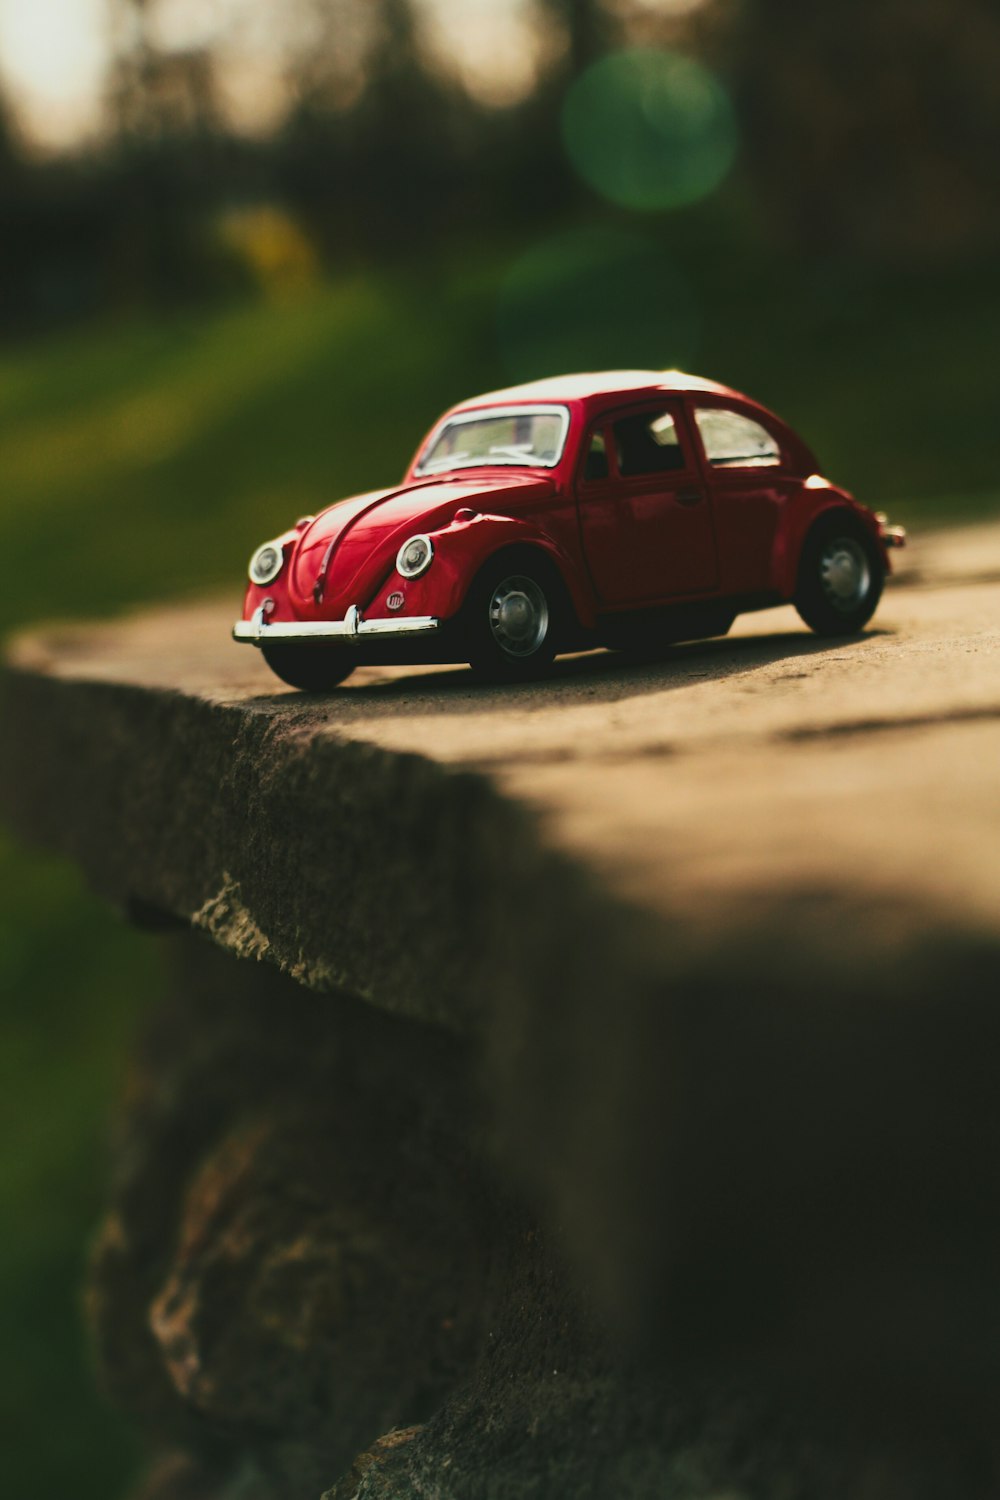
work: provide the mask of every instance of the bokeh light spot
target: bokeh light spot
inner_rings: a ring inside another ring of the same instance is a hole
[[[738,132],[733,109],[725,88],[713,74],[689,58],[666,50],[633,49],[608,55],[591,65],[568,89],[562,116],[564,142],[572,163],[587,184],[616,204],[636,210],[664,210],[701,200],[716,189],[731,169],[738,149]]]
[[[700,321],[694,295],[655,243],[641,236],[600,229],[568,232],[538,244],[513,264],[503,281],[498,300],[498,336],[503,359],[511,375],[519,380],[575,371],[630,368],[663,368],[691,363],[697,351]]]

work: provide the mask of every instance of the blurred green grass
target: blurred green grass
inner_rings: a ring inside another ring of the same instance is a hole
[[[0,593],[0,628],[37,615],[102,613],[119,606],[229,583],[235,600],[242,592],[246,557],[257,542],[306,511],[319,509],[355,489],[393,482],[439,407],[463,393],[461,371],[482,371],[469,321],[458,311],[459,332],[445,336],[425,297],[414,287],[351,282],[278,307],[268,305],[84,336],[0,359],[0,519],[10,572],[36,585]]]
[[[89,1235],[100,1213],[105,1175],[104,1128],[111,1102],[120,1095],[126,1046],[138,1003],[153,999],[161,981],[148,941],[125,929],[116,916],[83,890],[75,872],[59,863],[20,851],[0,834],[0,1178],[0,1424],[4,1457],[4,1486],[10,1494],[42,1500],[62,1492],[98,1497],[117,1494],[135,1456],[132,1438],[96,1394],[79,1307]]]
[[[392,482],[441,408],[467,395],[510,381],[499,355],[495,308],[503,257],[319,286],[295,300],[91,330],[0,354],[0,630],[55,616],[104,614],[129,605],[223,587],[241,597],[246,557],[257,543],[297,517],[352,492]],[[86,1239],[101,1209],[103,1136],[134,1018],[160,985],[154,944],[126,930],[61,864],[16,848],[0,834],[0,1038],[4,1061],[0,1204],[5,1231],[0,1247],[0,1370],[7,1485],[22,1500],[72,1492],[80,1500],[118,1494],[136,1458],[131,1442],[92,1392],[76,1306]],[[939,524],[997,512],[992,373],[1000,326],[1000,293],[990,267],[961,279],[881,280],[832,267],[807,274],[720,250],[688,255],[682,269],[698,305],[701,334],[696,370],[747,390],[781,412],[812,443],[829,475],[909,524]],[[614,343],[613,286],[608,286],[612,317],[595,338],[595,365],[636,362]],[[550,374],[560,368],[558,329],[552,345]]]

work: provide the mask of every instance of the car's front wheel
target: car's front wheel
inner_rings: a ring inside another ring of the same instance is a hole
[[[806,540],[802,554],[794,603],[801,618],[815,632],[822,635],[852,634],[862,629],[874,613],[882,593],[885,574],[884,564],[875,541],[865,529],[850,517],[838,516],[817,524]]]
[[[355,662],[346,649],[328,645],[307,643],[263,643],[260,648],[268,665],[277,676],[291,686],[308,691],[326,691],[342,683],[354,669]]]
[[[542,673],[551,663],[556,653],[562,609],[562,589],[554,570],[540,560],[515,555],[488,562],[474,582],[465,607],[465,651],[471,666],[480,675],[495,680],[527,680]]]

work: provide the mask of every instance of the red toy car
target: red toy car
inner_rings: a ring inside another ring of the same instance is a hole
[[[495,679],[536,675],[559,652],[603,645],[641,648],[726,633],[737,613],[792,602],[812,630],[831,635],[860,631],[876,609],[889,563],[887,548],[904,545],[905,536],[820,475],[814,455],[788,427],[759,404],[721,385],[675,372],[616,372],[549,379],[475,398],[446,413],[423,443],[402,485],[335,504],[259,548],[249,563],[250,584],[235,639],[258,645],[277,676],[297,687],[322,690],[343,681],[357,663],[464,660]]]

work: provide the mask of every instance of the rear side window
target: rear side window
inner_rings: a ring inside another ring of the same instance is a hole
[[[755,467],[776,466],[781,463],[781,452],[776,440],[762,425],[741,413],[722,407],[695,408],[695,417],[708,460],[714,467]]]

